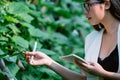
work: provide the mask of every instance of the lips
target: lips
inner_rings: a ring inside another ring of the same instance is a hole
[[[92,17],[87,17],[88,20],[92,19]]]

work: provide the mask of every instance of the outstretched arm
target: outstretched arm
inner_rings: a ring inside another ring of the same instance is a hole
[[[85,75],[79,73],[73,72],[75,71],[70,70],[56,62],[48,56],[45,54],[41,52],[26,52],[24,53],[26,57],[26,59],[28,62],[29,63],[32,65],[45,65],[52,69],[53,70],[64,78],[64,79],[69,80],[86,80],[86,79]],[[34,56],[33,60],[31,62],[30,60],[31,56]]]
[[[54,62],[50,65],[49,66],[50,68],[60,75],[66,80],[86,80],[86,78],[84,74],[77,73],[71,70],[70,70],[67,68],[61,65],[56,62]]]

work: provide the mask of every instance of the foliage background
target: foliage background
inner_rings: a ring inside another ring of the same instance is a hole
[[[0,69],[0,75],[2,80],[6,80],[6,76],[10,78],[14,78],[16,80],[62,80],[62,78],[57,74],[45,66],[32,66],[28,64],[25,60],[25,58],[22,52],[27,51],[32,51],[35,40],[36,42],[37,40],[38,44],[37,51],[42,51],[49,56],[59,63],[74,71],[79,72],[80,70],[76,65],[66,62],[63,61],[59,59],[60,56],[67,55],[73,53],[74,53],[82,57],[84,57],[84,41],[85,37],[92,29],[83,12],[81,4],[84,1],[80,0],[39,0],[36,2],[37,0],[1,0],[0,3],[0,61],[1,59],[5,63],[5,67],[10,71],[9,73],[4,71],[5,70]]]

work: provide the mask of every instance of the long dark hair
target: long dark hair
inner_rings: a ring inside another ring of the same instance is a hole
[[[110,0],[110,5],[111,3],[109,10],[112,16],[118,20],[120,21],[120,0]],[[101,23],[93,26],[95,30],[100,31],[103,27],[104,29],[104,24],[103,26]],[[104,1],[105,3],[105,0],[97,0],[100,1]]]

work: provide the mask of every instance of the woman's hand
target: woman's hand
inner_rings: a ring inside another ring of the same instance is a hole
[[[47,66],[51,65],[52,61],[53,62],[55,61],[53,60],[44,53],[42,52],[24,52],[27,62],[31,64],[32,65],[47,65]],[[30,60],[32,56],[34,57],[32,61],[32,63]]]
[[[88,62],[87,64],[82,62],[78,62],[80,61],[76,59],[75,62],[79,67],[89,73],[100,76],[104,76],[105,72],[106,72],[102,67],[100,64],[92,62]]]

